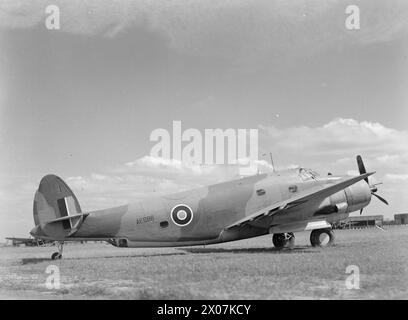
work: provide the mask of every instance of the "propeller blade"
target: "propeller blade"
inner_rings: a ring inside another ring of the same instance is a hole
[[[376,197],[381,201],[387,205],[389,205],[389,204],[385,199],[378,195],[374,193],[371,193],[372,195]]]
[[[360,208],[360,215],[361,215],[363,211],[363,207],[361,210]]]
[[[366,170],[361,156],[359,155],[358,154],[356,158],[358,166],[360,175],[366,173]],[[368,178],[363,179],[365,180],[368,185],[369,183]]]

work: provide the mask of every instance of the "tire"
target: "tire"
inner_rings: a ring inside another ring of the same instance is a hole
[[[291,248],[294,246],[295,242],[295,237],[293,233],[276,233],[278,234],[273,234],[272,241],[275,248],[280,249],[287,248]]]
[[[312,231],[310,237],[310,241],[312,246],[315,247],[325,247],[333,245],[334,241],[335,238],[334,233],[331,229],[318,229]]]

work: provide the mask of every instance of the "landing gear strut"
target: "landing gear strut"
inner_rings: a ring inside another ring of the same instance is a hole
[[[324,247],[329,246],[333,244],[335,238],[334,233],[331,229],[318,229],[312,231],[310,237],[310,241],[312,245],[312,246],[316,247],[317,246]]]
[[[293,247],[295,242],[295,238],[294,234],[290,232],[291,233],[279,233],[273,234],[272,241],[275,247],[275,248],[279,249],[286,248],[291,248]]]
[[[51,258],[52,260],[61,259],[62,257],[63,248],[64,242],[58,242],[57,247],[58,245],[58,252],[54,252],[51,256]]]

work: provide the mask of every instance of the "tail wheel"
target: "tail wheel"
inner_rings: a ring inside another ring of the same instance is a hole
[[[295,242],[295,237],[293,233],[276,233],[278,234],[273,234],[272,241],[274,246],[278,249],[287,248],[291,248],[294,246]]]
[[[61,254],[58,252],[54,252],[51,257],[52,260],[60,259],[62,258],[62,254]]]
[[[310,239],[311,244],[315,247],[317,246],[324,247],[329,246],[333,244],[335,238],[334,233],[331,229],[317,229],[319,230],[314,230],[311,232]]]
[[[62,257],[64,242],[62,241],[57,243],[58,251],[59,252],[54,252],[51,256],[51,258],[52,260],[61,259]]]

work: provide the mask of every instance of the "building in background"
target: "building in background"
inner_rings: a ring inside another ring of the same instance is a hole
[[[374,215],[370,216],[355,216],[349,217],[342,221],[334,224],[333,227],[335,229],[341,229],[362,228],[378,226],[382,226],[383,224],[383,219],[384,221],[383,215]]]
[[[408,224],[408,213],[403,213],[399,214],[395,214],[394,217],[395,224]]]

